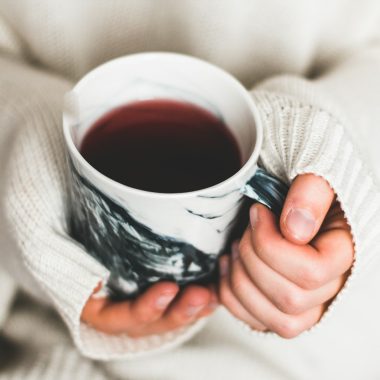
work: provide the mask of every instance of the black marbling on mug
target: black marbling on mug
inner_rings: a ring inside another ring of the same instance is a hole
[[[159,280],[169,280],[174,281],[181,285],[191,282],[203,282],[212,281],[215,276],[216,254],[205,253],[195,248],[192,244],[167,236],[159,234],[138,221],[125,209],[96,188],[86,179],[78,173],[73,164],[71,164],[72,181],[71,186],[71,199],[69,213],[69,227],[71,236],[82,244],[90,254],[110,270],[111,276],[108,286],[112,296],[118,298],[133,297],[151,285]]]
[[[263,129],[259,111],[247,90],[228,73],[217,67],[196,58],[178,54],[152,52],[122,57],[99,66],[85,76],[70,92],[65,107],[63,121],[64,136],[72,164],[72,198],[69,215],[69,224],[72,236],[84,245],[85,249],[111,271],[111,278],[108,284],[114,295],[125,297],[137,295],[151,284],[164,279],[175,281],[182,285],[192,282],[216,281],[217,258],[226,248],[239,224],[244,225],[249,221],[237,215],[249,204],[245,199],[252,198],[273,208],[276,213],[280,212],[286,189],[268,174],[259,170],[255,173],[263,139]],[[231,131],[237,142],[243,165],[238,172],[219,184],[194,192],[178,194],[148,194],[122,185],[99,173],[95,168],[88,163],[78,150],[88,129],[107,112],[121,105],[142,99],[167,99],[194,104],[218,117]]]
[[[72,181],[71,182],[71,197],[68,215],[68,223],[71,236],[83,245],[89,253],[110,270],[111,275],[107,286],[111,296],[118,299],[134,297],[159,280],[175,281],[181,286],[191,283],[204,283],[215,282],[217,277],[217,259],[222,250],[218,254],[201,251],[188,242],[158,233],[134,218],[128,210],[99,190],[80,174],[70,160]],[[279,215],[287,190],[287,186],[261,169],[258,169],[253,177],[244,187],[241,192],[249,197],[266,205]],[[204,219],[218,219],[218,215],[203,215],[187,210],[191,214]],[[228,196],[230,192],[217,197]]]

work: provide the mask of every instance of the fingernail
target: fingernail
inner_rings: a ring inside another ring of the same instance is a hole
[[[158,309],[165,309],[175,297],[175,294],[163,294],[157,299],[155,304]]]
[[[315,227],[315,219],[313,215],[309,210],[300,208],[292,208],[289,212],[286,217],[285,222],[286,227],[291,234],[298,240],[306,240],[311,237],[314,231]]]
[[[255,206],[255,205],[251,207],[250,216],[250,220],[251,228],[254,229],[256,227],[259,220],[259,218],[257,206]]]
[[[226,258],[222,259],[221,259],[219,263],[220,271],[220,276],[225,276],[228,272],[228,259]]]
[[[206,305],[195,305],[197,306],[189,305],[186,311],[187,316],[192,317],[190,316],[194,316],[200,312],[205,306]]]

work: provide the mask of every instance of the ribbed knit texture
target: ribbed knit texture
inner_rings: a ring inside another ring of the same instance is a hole
[[[371,258],[373,252],[368,246],[380,244],[380,226],[378,217],[380,209],[380,195],[369,170],[359,155],[339,119],[324,109],[305,103],[293,97],[268,93],[257,92],[254,97],[259,105],[266,131],[261,157],[261,161],[266,169],[290,183],[297,175],[305,173],[313,173],[326,179],[335,192],[347,219],[354,239],[356,256],[356,265],[365,265]]]
[[[105,282],[109,274],[107,270],[88,254],[75,242],[67,236],[64,216],[67,187],[65,177],[67,172],[61,123],[63,95],[68,89],[67,83],[14,62],[2,62],[1,66],[4,77],[0,79],[4,87],[8,85],[8,94],[13,94],[12,103],[4,100],[1,117],[5,119],[10,115],[14,117],[19,127],[18,133],[6,149],[11,159],[4,172],[4,201],[3,212],[9,226],[8,232],[18,243],[21,248],[19,262],[33,277],[48,297],[48,302],[54,304],[67,324],[78,349],[87,356],[106,360],[111,358],[128,357],[154,350],[158,347],[162,349],[169,348],[186,340],[204,324],[203,320],[191,326],[161,335],[137,339],[132,339],[125,335],[117,336],[107,336],[81,323],[80,316],[84,305],[99,282]],[[24,279],[19,279],[23,287],[28,291],[28,285]],[[8,82],[6,74],[16,75],[12,82]],[[34,92],[32,97],[28,94],[27,89]],[[40,289],[31,289],[32,294]]]
[[[127,379],[248,379],[375,379],[380,338],[377,322],[380,318],[378,297],[380,262],[380,197],[375,174],[380,178],[378,164],[380,157],[376,142],[380,140],[378,96],[380,92],[379,66],[380,2],[368,0],[359,3],[355,0],[324,2],[219,0],[214,2],[174,1],[167,0],[130,2],[114,0],[53,2],[49,0],[1,0],[0,5],[0,267],[0,380]],[[67,187],[61,119],[63,95],[78,79],[95,66],[120,55],[149,50],[177,51],[209,60],[232,73],[249,89],[258,106],[264,128],[264,141],[260,162],[267,170],[289,182],[301,173],[314,173],[326,179],[335,191],[350,225],[355,245],[355,262],[347,282],[317,325],[297,339],[286,341],[270,333],[255,333],[245,325],[243,330],[224,309],[209,319],[170,333],[140,339],[102,334],[79,321],[82,308],[99,281],[105,281],[110,273],[67,236],[64,215]],[[14,293],[16,284],[37,301],[27,301]],[[87,358],[109,361],[96,364]],[[314,81],[300,79],[314,74]]]
[[[351,269],[351,273],[344,286],[324,314],[320,322],[307,332],[311,332],[323,322],[330,314],[339,300],[346,292],[362,267],[370,265],[372,257],[379,252],[372,247],[380,247],[380,192],[374,181],[373,175],[356,150],[350,137],[339,119],[328,111],[331,106],[329,97],[324,99],[327,108],[307,103],[314,96],[318,96],[313,85],[301,79],[284,77],[259,86],[251,93],[259,109],[265,132],[263,145],[260,157],[260,163],[266,170],[282,179],[287,183],[291,183],[297,175],[311,173],[326,179],[334,191],[350,226],[355,248],[354,264]],[[293,89],[290,93],[309,94],[303,100],[293,95],[286,95],[283,91],[290,84]],[[267,87],[272,88],[278,86],[278,93],[264,91]],[[268,333],[253,332],[260,335],[268,335]]]
[[[35,362],[26,361],[16,370],[10,371],[3,376],[0,373],[0,380],[75,380],[90,379],[93,380],[104,380],[108,379],[107,375],[103,373],[99,369],[96,364],[89,361],[85,361],[74,349],[69,350],[67,346],[58,346],[51,351],[39,354],[38,356],[33,358]]]

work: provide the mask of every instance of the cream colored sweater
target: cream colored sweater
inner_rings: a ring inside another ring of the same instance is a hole
[[[379,379],[380,318],[380,194],[377,182],[380,175],[380,2],[367,0],[245,0],[0,0],[0,327],[0,379],[182,379],[359,379]],[[200,57],[226,69],[251,90],[266,128],[261,162],[268,170],[290,182],[299,173],[310,172],[325,177],[338,195],[354,236],[356,260],[349,280],[316,327],[291,341],[273,335],[252,332],[221,308],[213,316],[190,327],[162,335],[139,339],[106,336],[80,323],[80,313],[84,304],[99,280],[107,278],[108,272],[67,236],[64,222],[65,166],[61,127],[62,97],[80,77],[94,67],[112,58],[141,51],[175,51]],[[103,360],[97,364],[88,358]]]

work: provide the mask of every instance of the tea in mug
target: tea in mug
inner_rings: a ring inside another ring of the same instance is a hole
[[[154,99],[129,103],[112,110],[97,121],[88,131],[80,147],[81,154],[94,168],[111,179],[133,188],[160,193],[177,193],[194,191],[215,185],[227,179],[239,171],[242,165],[240,152],[236,140],[224,122],[210,112],[194,104],[166,99]]]

